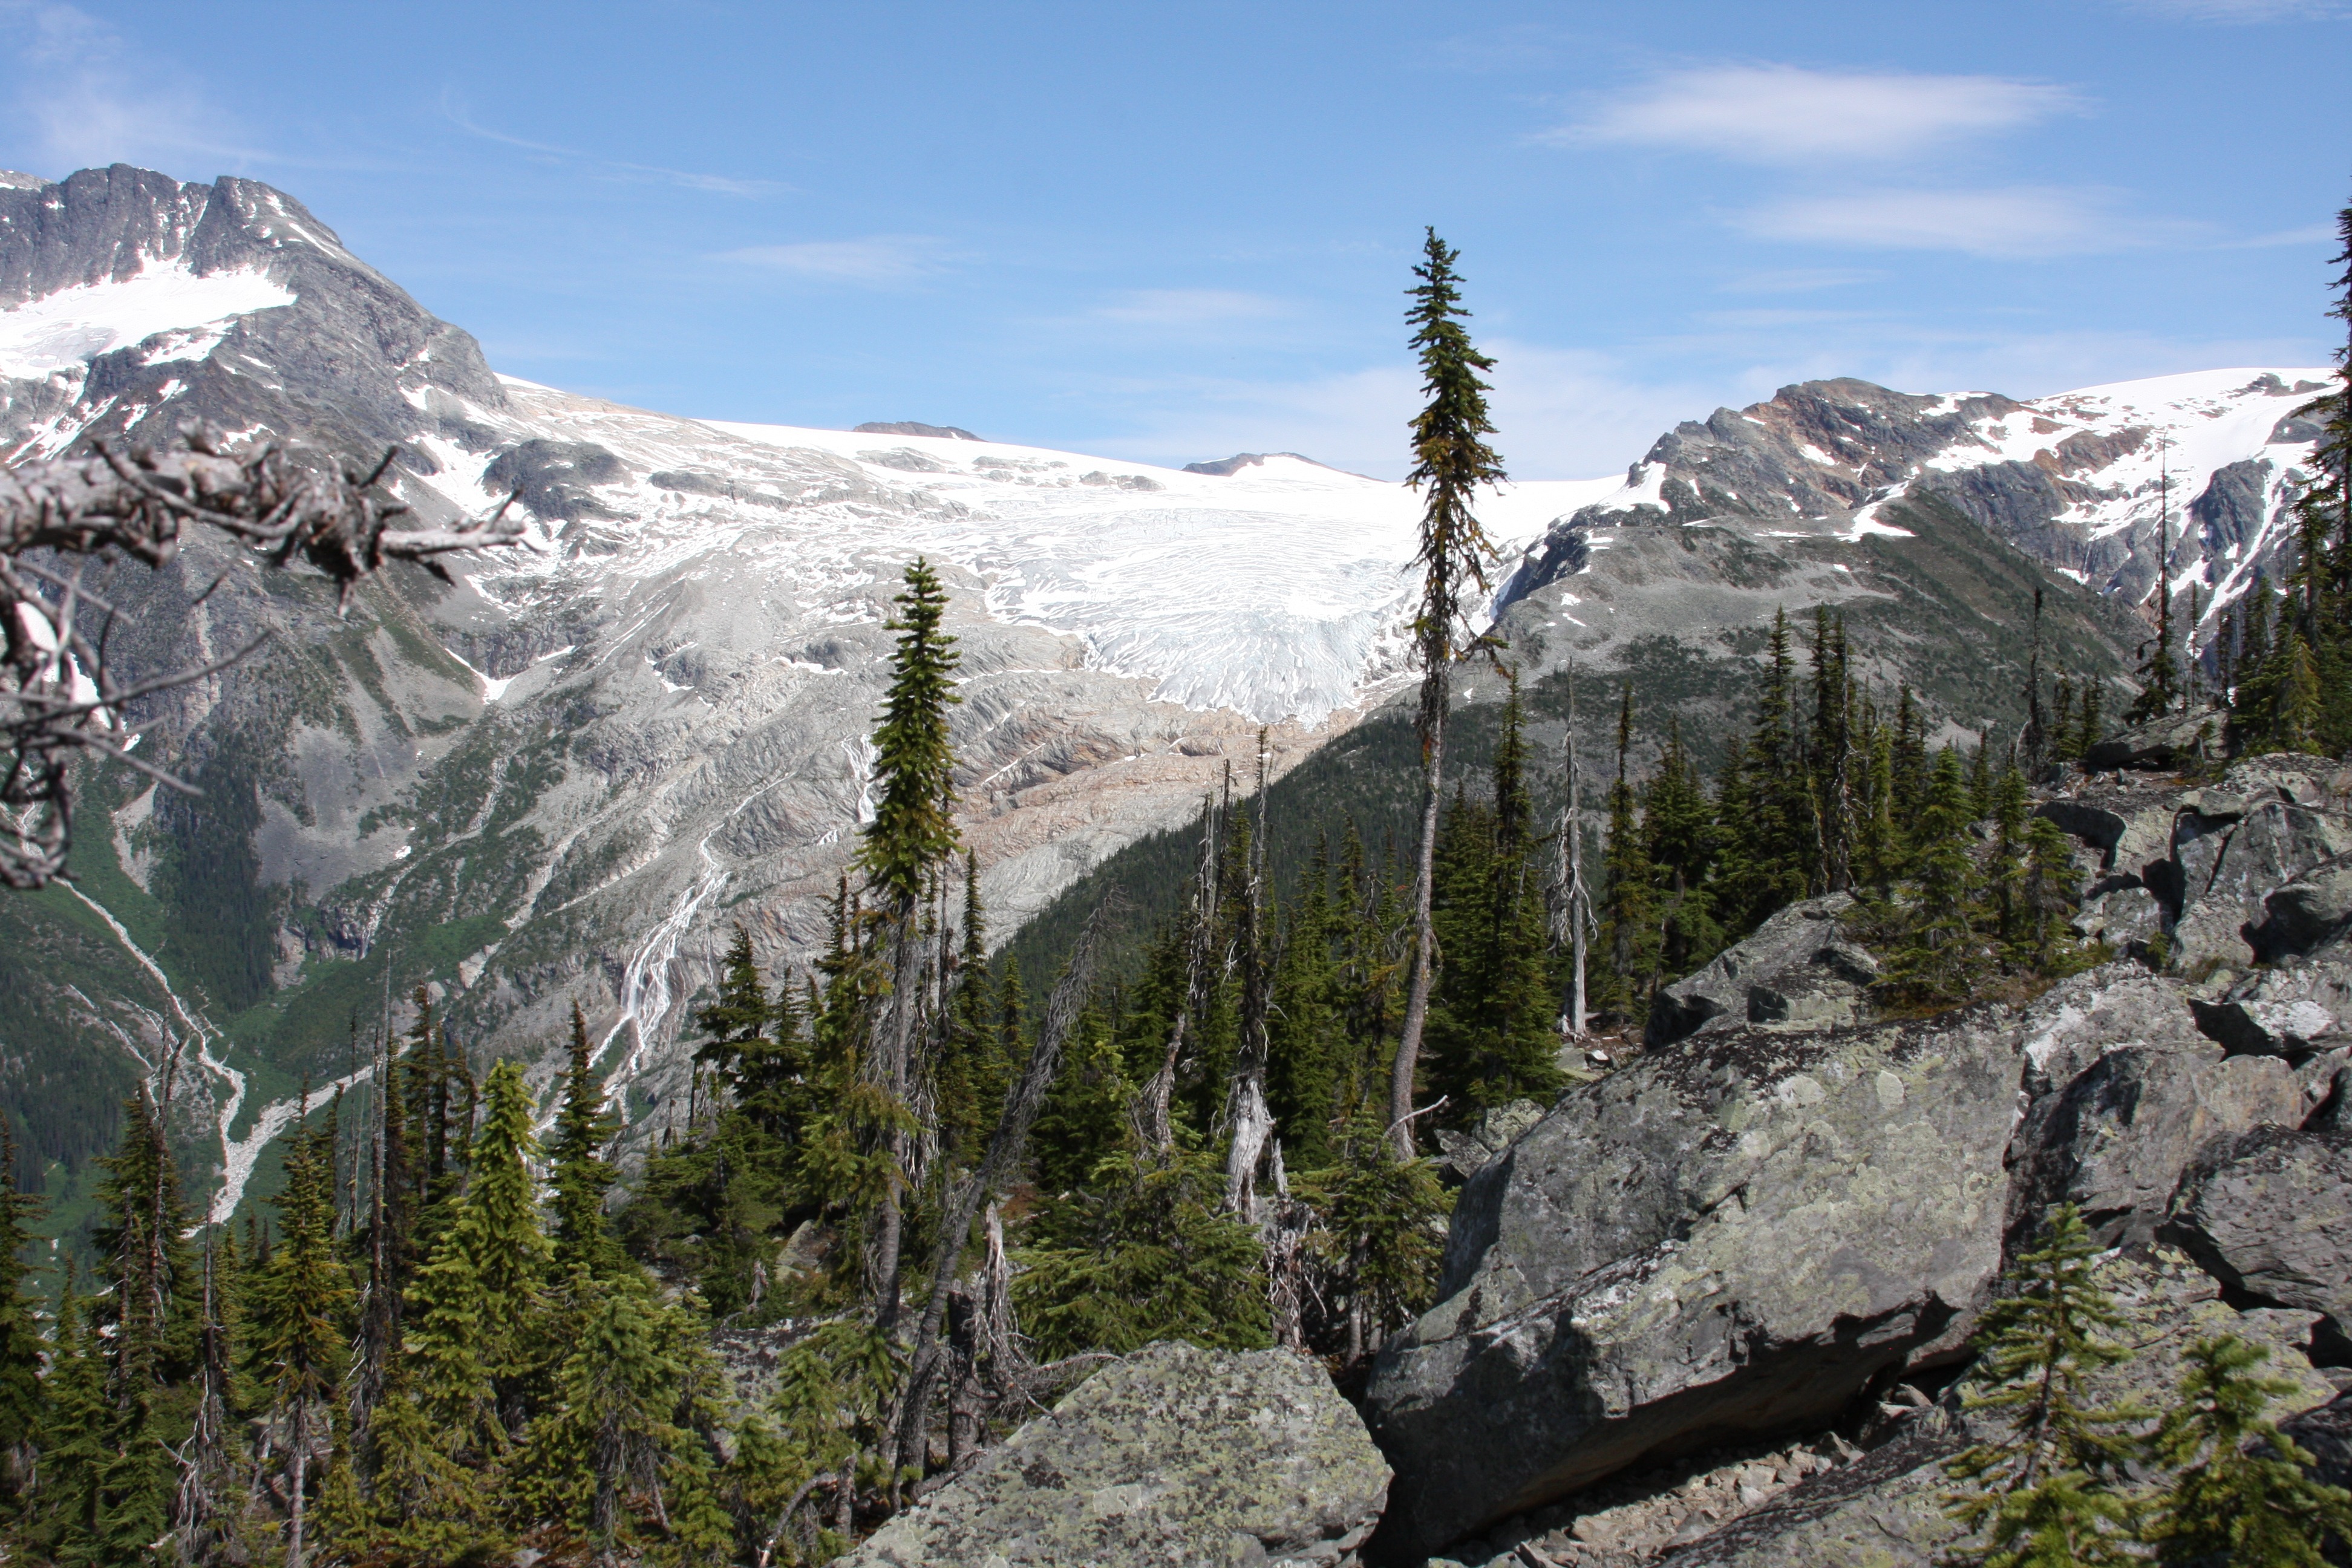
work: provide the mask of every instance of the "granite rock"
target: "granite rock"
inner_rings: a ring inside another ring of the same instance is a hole
[[[1382,1351],[1366,1396],[1367,1419],[1401,1476],[1379,1543],[1385,1552],[1423,1552],[1682,1444],[1823,1422],[1882,1372],[1958,1354],[1958,1340],[2000,1266],[2006,1146],[2022,1060],[2015,1022],[2000,1008],[1976,1008],[1907,1026],[1788,1034],[1753,1027],[1700,1032],[1570,1094],[1465,1187],[1454,1216],[1439,1305]]]
[[[886,1524],[843,1562],[856,1568],[1089,1568],[1096,1564],[1252,1567],[1273,1563],[1333,1563],[1358,1544],[1377,1520],[1391,1474],[1356,1415],[1318,1363],[1286,1351],[1218,1352],[1162,1342],[1100,1372],[929,1497]]]

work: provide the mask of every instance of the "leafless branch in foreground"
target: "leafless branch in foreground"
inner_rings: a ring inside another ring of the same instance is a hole
[[[271,568],[302,562],[337,582],[341,611],[360,582],[390,561],[412,561],[448,581],[440,556],[519,543],[524,528],[506,502],[488,517],[452,530],[417,527],[413,511],[379,487],[394,457],[389,451],[372,472],[323,474],[301,466],[273,442],[232,450],[219,435],[199,428],[163,449],[94,443],[79,455],[0,470],[0,886],[31,890],[64,875],[73,824],[70,765],[83,755],[120,762],[181,793],[198,793],[184,781],[131,754],[139,735],[127,728],[126,705],[142,697],[201,681],[245,658],[264,638],[205,665],[125,683],[108,660],[110,633],[126,617],[82,583],[88,563],[128,558],[157,569],[172,561],[188,527],[211,528],[251,549]]]

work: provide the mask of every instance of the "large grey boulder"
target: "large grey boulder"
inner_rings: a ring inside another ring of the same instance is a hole
[[[2218,1046],[2201,1041],[2193,1045],[2129,1046],[2108,1052],[2065,1088],[2036,1100],[2013,1139],[2010,1231],[2012,1246],[2029,1239],[2057,1204],[2074,1203],[2103,1247],[2145,1245],[2164,1222],[2183,1172],[2210,1141],[2263,1126],[2296,1127],[2309,1111],[2303,1083],[2283,1060],[2267,1057],[2225,1057]]]
[[[1358,1417],[1318,1363],[1288,1352],[1217,1352],[1168,1342],[1150,1346],[1096,1375],[929,1498],[887,1523],[844,1562],[856,1568],[1069,1568],[1118,1564],[1254,1568],[1264,1563],[1330,1564],[1360,1542],[1378,1518],[1391,1473]]]
[[[2235,819],[2210,817],[2196,810],[2183,810],[2177,823],[2173,857],[2180,883],[2173,937],[2174,967],[2189,971],[2203,962],[2243,969],[2257,957],[2249,932],[2267,919],[2266,898],[2311,869],[2352,849],[2352,823],[2341,811],[2298,804],[2281,795],[2252,804]]]
[[[2219,753],[2228,716],[2217,710],[2208,709],[2184,715],[2165,715],[2121,731],[2092,745],[2085,752],[2083,764],[2091,771],[2171,769],[2196,758]]]
[[[2352,953],[2325,956],[2257,973],[2233,984],[2219,1000],[2191,1002],[2201,1030],[2233,1054],[2273,1056],[2299,1060],[2340,1046],[2352,1037]]]
[[[2265,958],[2308,952],[2352,931],[2352,856],[2341,856],[2309,869],[2264,898],[2264,918],[2252,934],[2257,950]]]
[[[2210,1151],[2186,1177],[2165,1233],[2221,1282],[2263,1302],[2326,1314],[2338,1334],[2352,1333],[2352,1134],[2262,1127]]]
[[[2178,984],[2131,961],[2118,961],[2063,980],[2027,1005],[2017,1019],[2024,1063],[2022,1088],[2036,1100],[2063,1090],[2110,1052],[2135,1047],[2202,1047],[2206,1044]]]
[[[1864,1021],[1870,1016],[1866,987],[1879,976],[1875,960],[1846,932],[1840,920],[1854,905],[1852,897],[1841,893],[1792,904],[1768,919],[1755,932],[1688,977],[1661,990],[1654,997],[1644,1040],[1652,1049],[1701,1032],[1755,1025],[1793,1028],[1820,1028]]]
[[[1382,1351],[1364,1403],[1375,1436],[1401,1474],[1378,1544],[1388,1553],[1425,1552],[1494,1521],[1562,1496],[1640,1458],[1730,1436],[1823,1424],[1879,1373],[1951,1356],[2000,1264],[2005,1149],[2014,1115],[2021,1058],[2014,1022],[2000,1009],[1977,1008],[1906,1026],[1790,1034],[1752,1027],[1699,1033],[1564,1097],[1547,1118],[1468,1183],[1453,1218],[1440,1304]]]

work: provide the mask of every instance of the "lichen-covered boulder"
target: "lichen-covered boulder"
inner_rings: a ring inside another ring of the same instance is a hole
[[[2340,942],[2314,954],[2261,970],[2232,984],[2220,1000],[2192,1004],[2200,1029],[2234,1054],[2276,1056],[2296,1061],[2352,1041],[2352,952]]]
[[[1089,1568],[1097,1565],[1244,1568],[1271,1563],[1330,1564],[1360,1542],[1378,1518],[1391,1473],[1357,1415],[1318,1363],[1286,1351],[1223,1353],[1168,1342],[1152,1345],[1100,1372],[935,1493],[888,1522],[845,1562],[856,1568]]]
[[[2035,1100],[2013,1140],[2010,1236],[2013,1246],[2038,1230],[2051,1208],[2073,1203],[2103,1247],[2147,1243],[2165,1221],[2182,1173],[2209,1142],[2263,1126],[2297,1127],[2311,1110],[2303,1083],[2284,1061],[2271,1057],[2228,1057],[2210,1041],[2126,1046],[2107,1052],[2064,1089]]]
[[[2084,757],[2084,765],[2092,771],[2170,769],[2194,758],[2220,753],[2227,723],[2227,714],[2210,707],[2187,714],[2166,714],[2118,731],[2089,747]]]
[[[1840,893],[1790,905],[1702,969],[1655,994],[1645,1031],[1645,1045],[1654,1049],[1698,1033],[1751,1025],[1818,1029],[1865,1021],[1871,1015],[1866,988],[1879,977],[1877,962],[1844,931],[1840,920],[1853,908],[1853,899]]]
[[[2263,919],[2252,935],[2257,951],[2266,959],[2310,952],[2352,931],[2352,856],[2342,856],[2307,870],[2265,897]]]
[[[2339,1333],[2352,1333],[2352,1136],[2338,1131],[2258,1128],[2209,1152],[2186,1177],[2165,1233],[2220,1281],[2262,1300],[2327,1315]]]
[[[2174,966],[2188,971],[2207,961],[2243,968],[2256,958],[2250,932],[2267,919],[2266,898],[2314,868],[2352,849],[2352,824],[2340,810],[2299,804],[2276,795],[2251,805],[2236,819],[2207,817],[2195,811],[2183,811],[2177,823],[2174,858],[2180,881],[2173,938]]]
[[[1366,1397],[1367,1420],[1400,1474],[1377,1546],[1385,1553],[1423,1552],[1702,1434],[1764,1433],[1826,1421],[1874,1376],[1894,1366],[1958,1353],[1958,1337],[2000,1266],[2005,1148],[2015,1112],[2021,1052],[2013,1016],[1977,1007],[1911,1026],[1820,1032],[1705,1031],[1570,1094],[1465,1187],[1453,1219],[1441,1303],[1382,1351]]]

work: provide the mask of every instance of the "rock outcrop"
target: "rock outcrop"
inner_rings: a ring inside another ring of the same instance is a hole
[[[1084,1568],[1103,1564],[1256,1568],[1265,1564],[1331,1564],[1357,1546],[1378,1517],[1391,1473],[1355,1414],[1317,1363],[1286,1351],[1214,1353],[1179,1343],[1158,1343],[1103,1371],[863,1543],[845,1563],[852,1568]]]
[[[1455,1208],[1439,1305],[1383,1351],[1367,1396],[1368,1420],[1401,1475],[1382,1531],[1383,1550],[1427,1552],[1496,1519],[1559,1498],[1643,1458],[1741,1432],[1760,1434],[1827,1420],[1876,1375],[1952,1354],[1958,1330],[2000,1269],[2007,1145],[2021,1060],[2014,1027],[1982,1008],[1910,1026],[1787,1035],[1751,1027],[1693,1036],[1567,1098],[1471,1182]]]
[[[1983,1004],[1916,1023],[1872,1022],[1873,959],[1845,925],[1842,898],[1796,904],[1656,1002],[1643,1055],[1601,1081],[1578,1087],[1469,1177],[1454,1216],[1439,1305],[1382,1350],[1365,1398],[1368,1421],[1400,1474],[1374,1550],[1401,1562],[1442,1550],[1465,1563],[1542,1519],[1552,1561],[1602,1561],[1620,1549],[1706,1563],[1929,1563],[1950,1537],[1937,1462],[1968,1439],[1958,1404],[1928,1417],[1886,1394],[1961,1363],[1973,1321],[2002,1267],[2063,1203],[2076,1206],[2105,1247],[2142,1342],[2116,1397],[2168,1390],[2188,1339],[2220,1326],[2265,1341],[2307,1406],[2334,1393],[2308,1359],[2352,1363],[2352,947],[2342,929],[2346,772],[2316,758],[2259,758],[2196,790],[2145,780],[2093,785],[2041,808],[2079,839],[2085,891],[2138,890],[2158,913],[2140,952],[2064,980],[2026,1004]],[[1643,1466],[1832,1424],[1875,1450],[1863,1462],[1738,1486],[1676,1525],[1565,1527]]]
[[[1706,1031],[1735,1028],[1746,1025],[1814,1029],[1864,1021],[1871,1014],[1866,988],[1879,977],[1876,959],[1840,923],[1854,900],[1843,893],[1795,903],[1773,915],[1755,933],[1686,978],[1658,991],[1643,1037],[1653,1048]]]
[[[2210,1148],[2184,1179],[2166,1232],[2218,1279],[2252,1300],[2326,1315],[2337,1338],[2352,1344],[2352,1134],[2303,1131],[2274,1125],[2257,1129]]]

